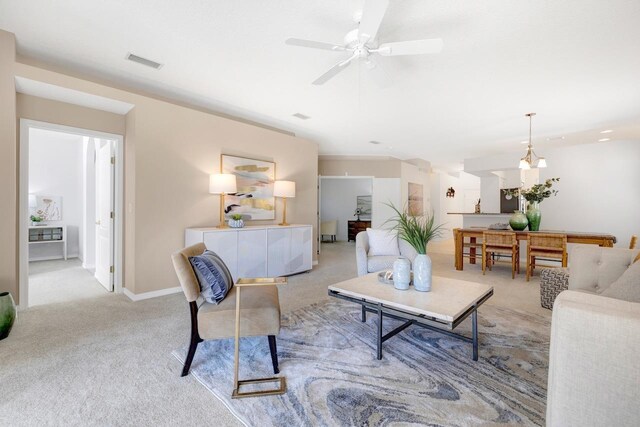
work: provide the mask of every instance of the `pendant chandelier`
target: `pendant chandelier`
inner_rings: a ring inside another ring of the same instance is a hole
[[[547,167],[546,160],[544,157],[540,157],[536,155],[533,149],[532,142],[532,117],[536,115],[536,113],[528,113],[524,116],[529,117],[530,124],[529,131],[529,140],[526,155],[520,159],[519,166],[520,169],[530,169],[535,167],[539,168],[543,168]]]

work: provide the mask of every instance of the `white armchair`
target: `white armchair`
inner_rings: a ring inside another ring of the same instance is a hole
[[[369,239],[366,231],[356,234],[356,255],[358,276],[362,276],[372,272],[380,271],[392,268],[395,260],[400,256],[407,257],[412,264],[417,254],[416,251],[404,240],[398,239],[398,247],[400,255],[370,255]]]

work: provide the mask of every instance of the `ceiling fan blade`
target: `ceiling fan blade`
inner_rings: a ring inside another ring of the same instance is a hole
[[[387,9],[389,2],[388,0],[365,0],[361,18],[358,30],[358,38],[360,42],[365,43],[376,38],[380,26]]]
[[[381,44],[376,50],[372,50],[372,52],[376,52],[383,56],[415,55],[439,53],[443,47],[443,40],[439,38],[437,39],[430,39],[409,41],[388,43]]]
[[[328,43],[314,41],[294,38],[290,38],[285,41],[286,44],[291,45],[312,48],[327,50],[336,51],[343,51],[346,49],[344,46]]]
[[[321,85],[325,83],[347,67],[358,55],[354,55],[347,59],[337,64],[325,73],[315,80],[312,84],[317,85]]]

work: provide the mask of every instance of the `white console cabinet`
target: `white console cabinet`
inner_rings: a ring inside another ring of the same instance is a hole
[[[242,277],[271,277],[289,275],[306,271],[312,270],[312,225],[296,225],[284,226],[270,225],[268,226],[248,226],[240,229],[196,228],[188,228],[185,233],[185,245],[189,246],[202,241],[208,249],[217,253],[227,265],[235,281]]]

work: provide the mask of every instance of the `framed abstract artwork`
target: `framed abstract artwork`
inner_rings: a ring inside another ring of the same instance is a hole
[[[62,196],[36,195],[36,201],[35,214],[41,218],[46,221],[58,221],[62,220]]]
[[[408,185],[408,212],[410,216],[424,216],[424,208],[423,185],[409,182]]]
[[[227,155],[221,155],[221,172],[236,175],[237,193],[226,195],[225,200],[225,216],[232,214],[241,214],[247,220],[275,220],[275,199],[273,193],[275,177],[275,163],[267,161]]]

